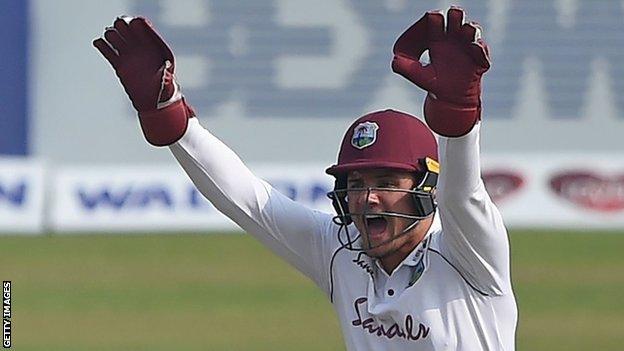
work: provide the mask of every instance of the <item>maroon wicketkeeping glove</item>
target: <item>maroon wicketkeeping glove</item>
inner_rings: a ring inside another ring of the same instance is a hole
[[[398,38],[394,46],[394,59],[392,63],[393,71],[403,76],[428,92],[424,108],[425,119],[430,128],[438,134],[449,137],[463,136],[469,132],[480,118],[481,110],[481,77],[490,67],[489,51],[485,42],[480,38],[481,32],[479,25],[474,22],[464,23],[464,11],[457,7],[452,7],[448,10],[446,28],[443,14],[439,12],[428,12]],[[425,50],[429,50],[430,64],[424,65],[418,61]]]
[[[138,114],[143,132],[148,142],[156,146],[163,146],[173,144],[182,137],[187,129],[188,119],[194,116],[192,108],[186,104],[174,77],[175,66],[173,52],[145,18],[138,17],[134,18],[125,17],[115,19],[113,26],[105,29],[104,38],[94,39],[93,44],[109,62],[112,66]]]

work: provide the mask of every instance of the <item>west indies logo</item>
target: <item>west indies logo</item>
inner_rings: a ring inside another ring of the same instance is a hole
[[[611,176],[587,171],[568,171],[559,173],[550,179],[550,186],[552,191],[560,197],[574,204],[587,209],[605,212],[612,212],[619,211],[624,209],[624,174],[612,175]]]
[[[360,149],[370,146],[375,143],[377,136],[377,132],[379,128],[378,124],[374,122],[364,122],[359,124],[355,127],[351,143],[355,148]]]
[[[522,188],[525,182],[522,176],[518,173],[511,171],[498,170],[492,171],[484,172],[482,176],[486,189],[493,202],[498,203],[505,199]]]

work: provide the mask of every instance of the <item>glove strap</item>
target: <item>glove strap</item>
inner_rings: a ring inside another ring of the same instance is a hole
[[[460,137],[469,133],[480,118],[481,112],[480,101],[478,106],[472,107],[465,107],[443,101],[438,99],[429,92],[425,100],[424,107],[424,113],[425,119],[429,127],[436,133],[442,136],[449,137]]]
[[[168,146],[178,141],[186,132],[189,118],[195,117],[195,113],[191,107],[185,102],[184,97],[163,108],[145,112],[139,112],[139,120],[144,136],[149,143],[155,146]]]

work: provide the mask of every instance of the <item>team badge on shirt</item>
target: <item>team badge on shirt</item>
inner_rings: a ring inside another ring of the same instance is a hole
[[[362,149],[370,146],[375,143],[377,137],[377,133],[379,126],[374,122],[365,122],[359,124],[354,128],[354,132],[351,141],[352,146],[358,149]]]

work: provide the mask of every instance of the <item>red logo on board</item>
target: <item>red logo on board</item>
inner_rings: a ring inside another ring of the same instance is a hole
[[[487,191],[493,202],[497,203],[505,199],[517,191],[523,186],[524,182],[523,178],[517,173],[510,171],[488,171],[483,173],[482,177]]]
[[[606,212],[618,211],[624,209],[624,175],[610,176],[594,173],[587,171],[572,171],[561,173],[551,178],[550,183],[551,189],[560,197],[584,208]]]

